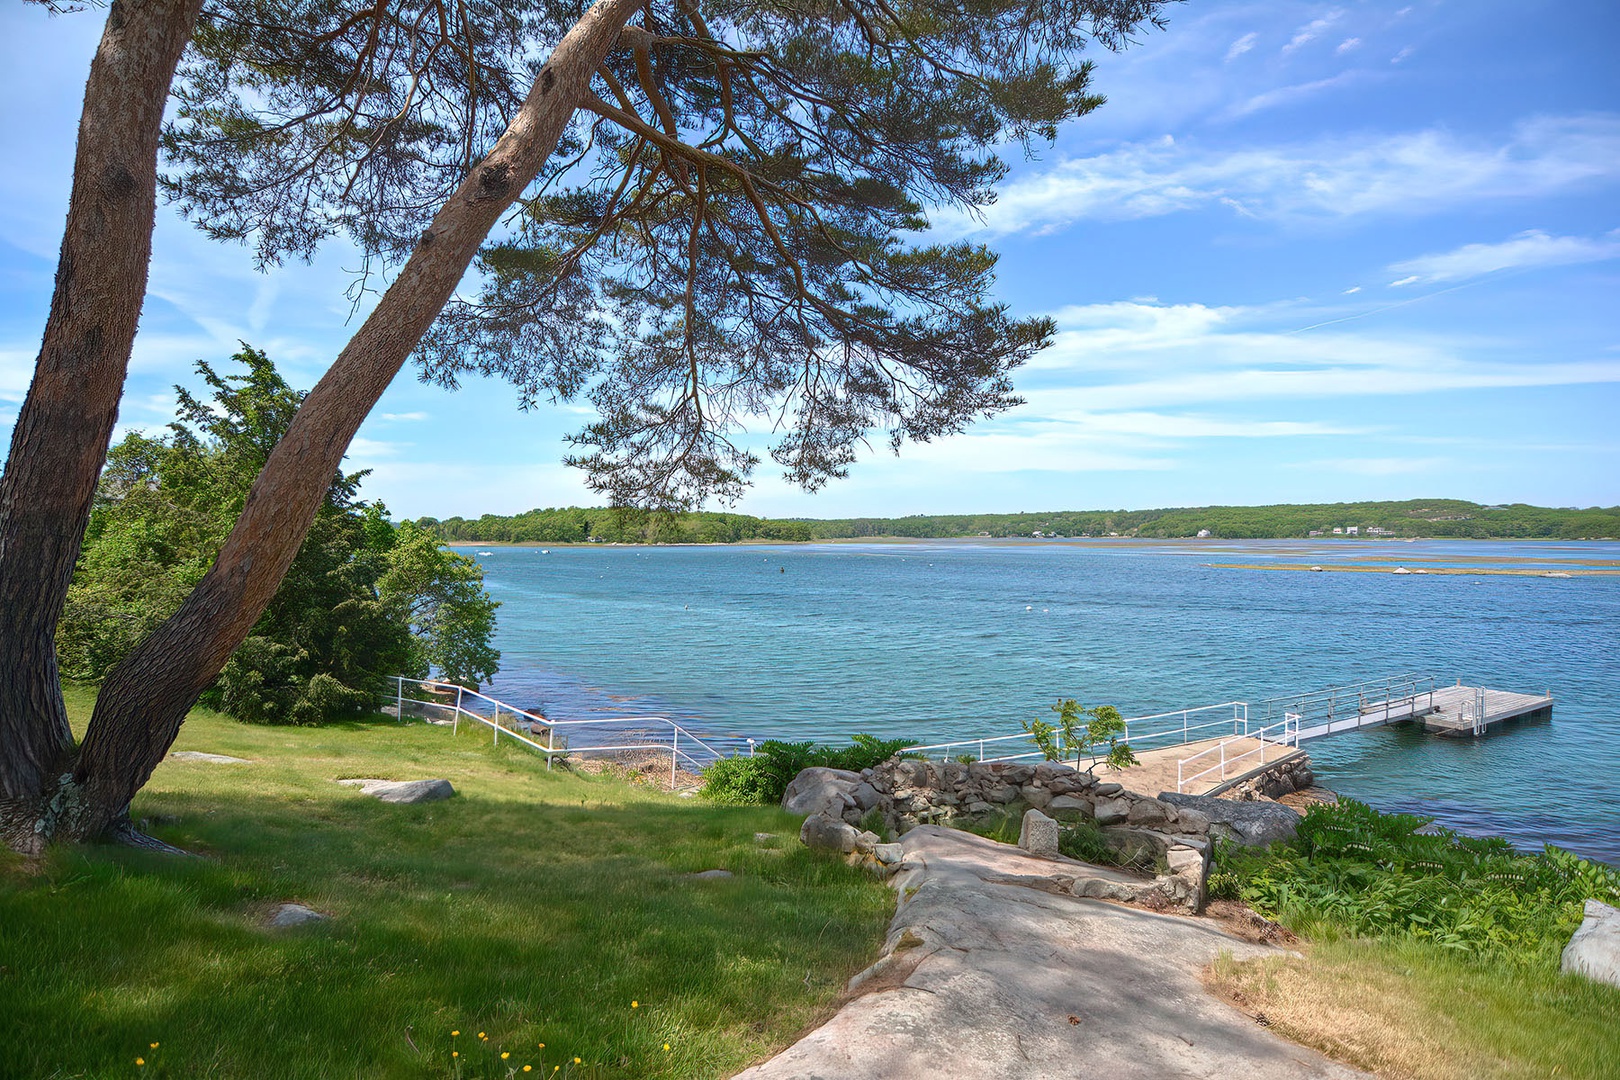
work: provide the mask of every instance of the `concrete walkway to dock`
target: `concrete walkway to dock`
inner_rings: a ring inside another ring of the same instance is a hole
[[[770,1060],[743,1072],[735,1080],[935,1080],[939,1078],[994,1077],[1009,1080],[1163,1080],[1175,1077],[1240,1077],[1244,1080],[1367,1080],[1371,1077],[1280,1038],[1205,991],[1200,973],[1222,951],[1243,959],[1277,954],[1277,950],[1232,938],[1212,919],[1166,915],[1048,891],[1057,870],[1073,875],[1077,866],[1104,877],[1118,872],[1063,860],[1062,865],[961,831],[922,825],[905,834],[903,870],[891,880],[900,897],[882,960],[852,983],[856,995],[828,1022]]]
[[[1099,779],[1119,783],[1129,790],[1152,796],[1164,791],[1198,795],[1207,794],[1222,784],[1279,761],[1300,755],[1299,749],[1266,743],[1262,760],[1262,741],[1253,737],[1225,736],[1136,753],[1140,764],[1122,770],[1099,764],[1093,772]],[[1178,790],[1178,771],[1188,781]],[[1225,768],[1220,748],[1224,742]],[[1186,759],[1191,759],[1184,768],[1179,764]],[[1199,773],[1205,774],[1195,779],[1190,779]]]

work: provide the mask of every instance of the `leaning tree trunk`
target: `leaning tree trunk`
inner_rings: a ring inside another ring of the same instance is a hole
[[[79,128],[73,182],[53,297],[32,384],[16,422],[0,488],[0,833],[15,847],[34,848],[42,802],[67,764],[73,744],[59,688],[54,636],[116,417],[146,285],[154,224],[156,156],[164,108],[179,57],[194,28],[202,0],[115,0],[90,70]]]
[[[213,566],[176,613],[124,659],[105,680],[73,776],[75,812],[71,833],[82,836],[100,833],[116,820],[172,744],[187,711],[248,633],[276,591],[309,528],[354,434],[450,297],[491,229],[538,173],[552,152],[625,22],[643,0],[598,0],[556,47],[507,131],[436,214],[396,281],[301,406],[249,493],[244,509]]]

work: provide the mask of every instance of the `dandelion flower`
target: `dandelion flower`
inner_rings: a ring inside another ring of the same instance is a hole
[[[576,1056],[573,1059],[574,1064],[578,1065],[582,1063],[582,1059]]]
[[[155,1049],[159,1047],[159,1042],[153,1042],[149,1044],[150,1049]]]
[[[539,1049],[544,1049],[546,1044],[542,1042],[541,1041],[538,1045]]]
[[[500,1056],[502,1060],[507,1060],[510,1056],[510,1052],[502,1052]]]
[[[477,1037],[481,1040],[487,1040],[486,1032],[479,1032]]]
[[[532,1066],[527,1064],[523,1066],[522,1072],[528,1072],[532,1070]]]
[[[630,1003],[632,1008],[639,1008],[639,1002],[634,1000]]]
[[[459,1056],[459,1051],[453,1051],[452,1054],[453,1058],[458,1058]]]
[[[670,1051],[671,1047],[669,1043],[663,1043],[663,1050],[666,1052]]]
[[[135,1064],[139,1067],[145,1064],[144,1058],[138,1056],[135,1060]]]
[[[453,1038],[459,1036],[459,1030],[452,1030],[451,1034]]]

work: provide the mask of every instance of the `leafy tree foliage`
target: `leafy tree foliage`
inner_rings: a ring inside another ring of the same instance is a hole
[[[614,504],[689,508],[710,495],[736,498],[759,459],[738,437],[746,420],[767,417],[779,436],[770,453],[790,479],[811,490],[844,473],[870,432],[881,431],[891,446],[940,437],[1017,403],[1008,374],[1052,338],[1049,319],[1014,319],[988,296],[997,257],[975,243],[914,244],[935,205],[969,211],[987,204],[1007,167],[992,147],[1031,148],[1104,101],[1092,88],[1087,44],[1121,47],[1138,27],[1159,24],[1162,0],[1068,0],[1059,4],[761,0],[670,1],[639,5],[577,98],[577,117],[556,144],[509,230],[481,250],[482,290],[450,301],[419,353],[424,377],[450,385],[469,372],[503,375],[519,388],[524,403],[585,396],[599,417],[574,436],[576,463]],[[427,211],[453,192],[522,103],[532,58],[581,19],[580,5],[539,0],[501,4],[406,0],[357,12],[337,3],[264,1],[205,10],[177,81],[178,109],[164,136],[168,190],[210,235],[253,243],[261,263],[311,254],[324,237],[342,232],[384,265],[418,252]]]
[[[409,523],[396,532],[384,507],[357,499],[360,474],[339,475],[277,594],[203,699],[242,720],[315,724],[372,707],[392,674],[422,675],[431,669],[474,686],[494,673],[500,655],[490,647],[496,604],[482,588],[482,572],[474,562],[439,548],[432,537]],[[156,625],[171,614],[214,559],[259,470],[301,401],[263,353],[247,346],[233,358],[246,373],[224,376],[204,361],[197,368],[212,395],[204,402],[178,386],[178,417],[164,438],[132,433],[112,449],[59,631],[58,646],[66,675],[98,680]]]

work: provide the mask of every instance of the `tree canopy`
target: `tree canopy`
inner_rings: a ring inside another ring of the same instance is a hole
[[[641,4],[589,81],[576,115],[505,227],[480,251],[478,289],[451,300],[418,351],[422,377],[453,386],[468,372],[502,375],[517,386],[524,404],[584,396],[598,415],[574,436],[573,462],[616,504],[689,508],[711,495],[736,498],[759,459],[738,437],[751,424],[777,433],[770,453],[791,480],[811,490],[844,473],[872,433],[893,445],[943,436],[1018,403],[1009,373],[1052,338],[1050,320],[1013,317],[989,296],[997,257],[977,243],[921,243],[933,207],[970,212],[987,204],[1007,167],[997,147],[1030,147],[1102,103],[1081,50],[1092,40],[1117,48],[1136,27],[1159,20],[1159,0],[1076,0],[1055,4],[865,0],[685,0]],[[487,145],[516,111],[535,51],[579,19],[577,3],[462,4],[409,0],[354,12],[346,4],[263,1],[206,10],[177,82],[177,115],[164,134],[169,191],[209,234],[251,242],[261,263],[310,254],[325,236],[342,233],[385,269],[418,248],[426,215],[466,176],[476,146]]]
[[[452,680],[475,686],[495,673],[500,654],[490,646],[496,603],[485,593],[478,564],[440,548],[436,539],[408,522],[396,529],[383,506],[357,498],[362,474],[335,475],[323,507],[269,606],[203,699],[240,719],[265,722],[317,723],[371,708],[394,674],[425,675],[431,669]],[[130,433],[111,452],[57,637],[64,674],[98,681],[161,621],[171,615],[212,562],[266,459],[303,397],[286,383],[265,354],[246,345],[232,360],[246,368],[242,374],[222,374],[203,361],[196,368],[212,394],[205,402],[179,386],[177,418],[164,436]]]

